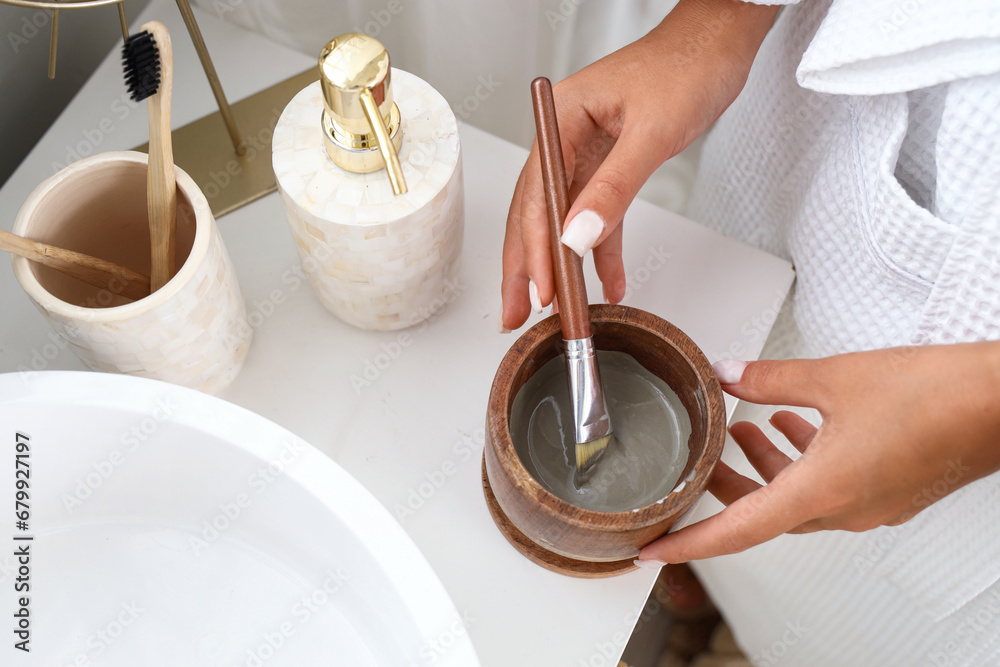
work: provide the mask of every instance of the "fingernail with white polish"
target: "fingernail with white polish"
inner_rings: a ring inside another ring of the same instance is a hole
[[[733,360],[722,360],[713,364],[713,369],[721,384],[736,384],[740,382],[748,362]]]
[[[503,307],[501,303],[498,317],[498,321],[497,325],[498,333],[503,334],[507,334],[511,333],[511,330],[505,327],[503,321]]]
[[[648,560],[636,559],[633,562],[636,566],[649,569],[659,569],[666,565],[667,563],[663,561],[652,559]]]
[[[543,309],[540,298],[537,286],[533,280],[529,278],[529,284],[528,289],[531,306],[535,313],[541,313]]]
[[[567,223],[560,240],[565,245],[582,257],[593,248],[605,227],[605,222],[597,213],[591,210],[583,210],[575,216]]]

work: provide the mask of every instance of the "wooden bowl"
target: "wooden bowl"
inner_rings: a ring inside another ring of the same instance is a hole
[[[688,413],[692,427],[687,463],[674,490],[663,501],[633,511],[601,512],[580,508],[554,495],[531,477],[516,452],[510,433],[511,407],[520,387],[543,365],[560,354],[562,337],[558,314],[544,320],[523,334],[505,355],[496,374],[489,398],[484,456],[483,485],[490,512],[504,536],[529,559],[555,572],[588,578],[612,576],[632,570],[639,549],[667,533],[702,494],[724,447],[726,417],[722,390],[706,357],[687,335],[668,322],[645,311],[622,306],[592,305],[590,311],[595,345],[599,350],[624,351],[674,389]]]

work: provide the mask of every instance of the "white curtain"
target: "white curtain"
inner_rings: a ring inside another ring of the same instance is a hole
[[[529,145],[534,132],[528,85],[535,76],[544,75],[556,81],[648,32],[665,16],[678,0],[369,0],[194,0],[205,11],[308,54],[316,56],[327,41],[345,32],[365,32],[384,42],[395,66],[426,79],[445,96],[461,120],[521,145]]]

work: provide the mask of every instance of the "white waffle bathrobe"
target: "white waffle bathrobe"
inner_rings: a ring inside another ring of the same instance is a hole
[[[688,214],[696,220],[793,261],[798,273],[794,295],[779,320],[764,356],[821,356],[887,346],[1000,339],[1000,3],[983,0],[804,0],[783,10],[760,52],[744,92],[709,134]],[[949,495],[902,526],[860,533],[830,532],[780,538],[741,554],[705,561],[696,567],[756,665],[839,666],[1000,665],[1000,477],[998,473]],[[756,421],[779,443],[785,440],[765,423],[773,410],[742,404],[736,417]],[[729,443],[727,459],[746,474],[753,471]],[[933,500],[947,492],[944,482],[926,493]]]

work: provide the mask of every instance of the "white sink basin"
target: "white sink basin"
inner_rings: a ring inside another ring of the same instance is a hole
[[[474,667],[479,664],[461,618],[436,575],[402,528],[371,494],[332,460],[274,423],[225,401],[169,384],[110,374],[52,372],[0,375],[0,467],[0,551],[0,612],[9,622],[18,607],[17,595],[30,596],[30,654],[3,646],[19,665],[201,666],[348,665]],[[30,517],[27,531],[15,527],[14,452],[18,432],[30,437]],[[15,549],[28,544],[30,553],[30,592],[14,593]]]

